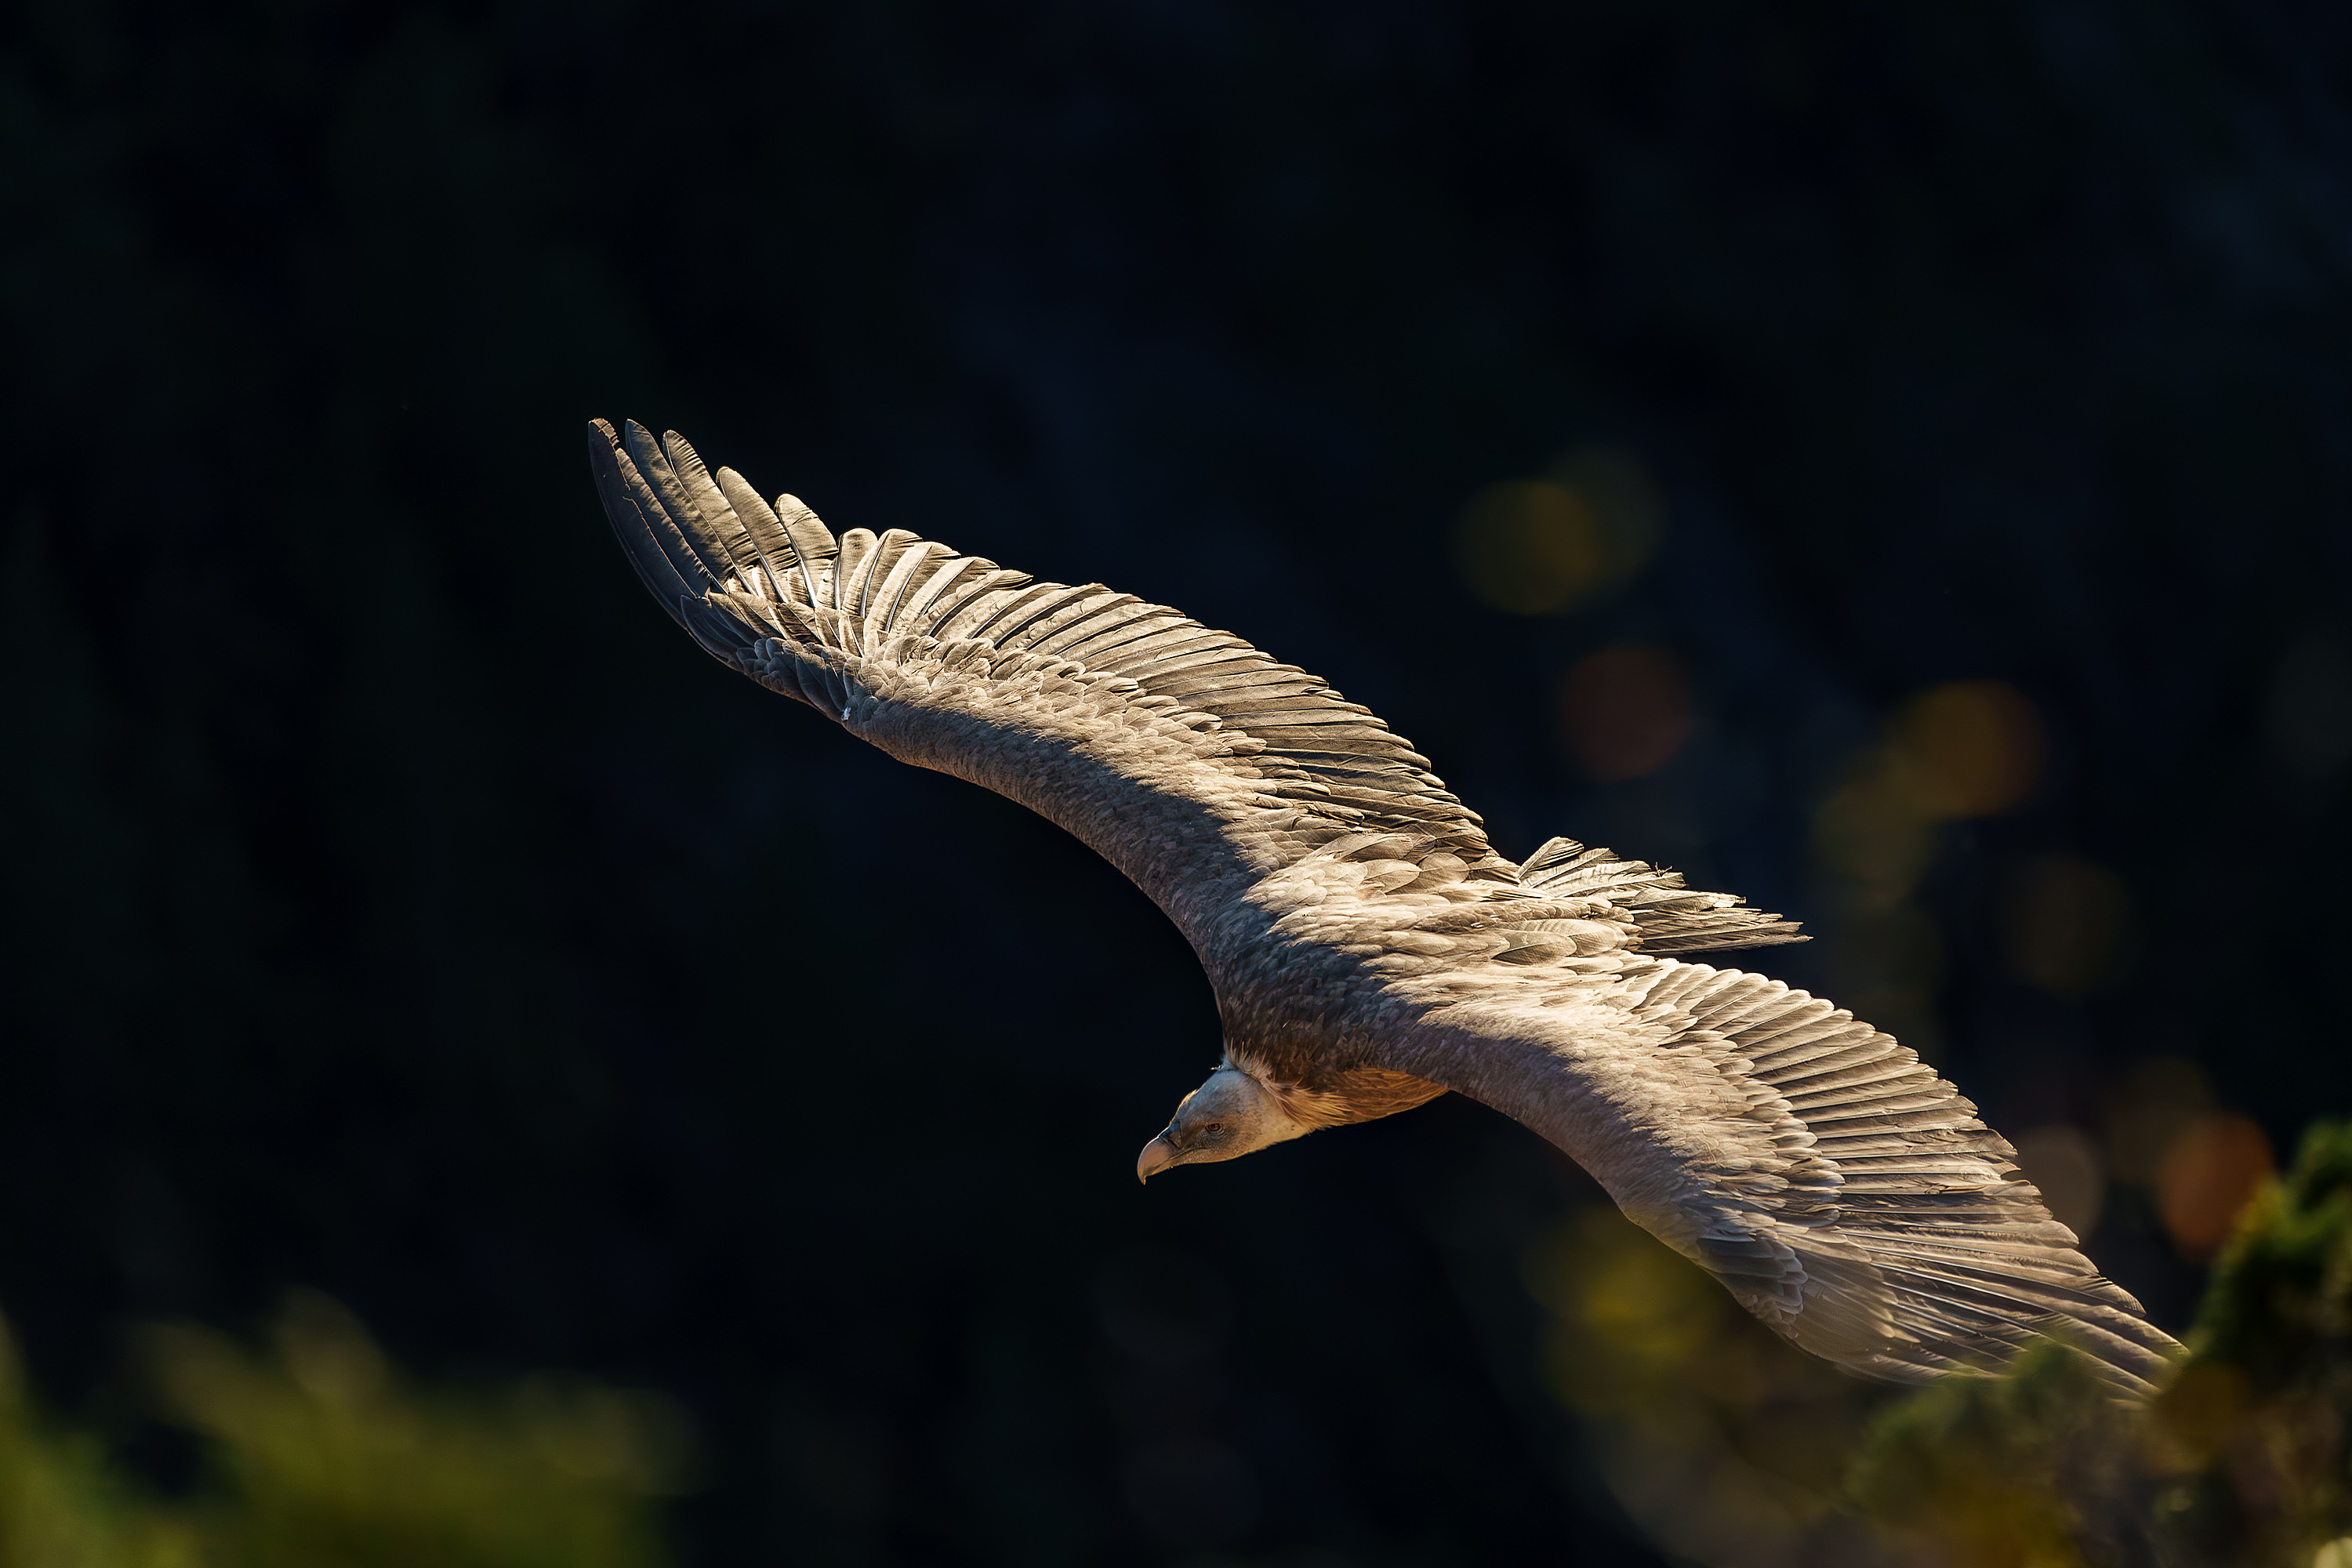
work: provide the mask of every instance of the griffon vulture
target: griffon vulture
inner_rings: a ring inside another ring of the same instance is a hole
[[[2127,1293],[2096,1273],[1969,1101],[1894,1039],[1824,1001],[1757,974],[1686,961],[1684,955],[1798,940],[1794,925],[1608,851],[1554,838],[1519,866],[1497,857],[1475,816],[1381,720],[1311,676],[1166,607],[1097,585],[1046,584],[903,531],[831,532],[791,494],[768,502],[730,468],[711,474],[683,438],[595,421],[589,446],[607,516],[647,588],[708,653],[763,686],[805,702],[898,759],[990,787],[1073,832],[1140,887],[1188,937],[1214,986],[1225,1041],[1222,1062],[1141,1151],[1137,1175],[1235,1158],[1317,1130],[1391,1115],[1453,1089],[1514,1117],[1574,1157],[1638,1225],[1714,1274],[1738,1301],[1790,1342],[1857,1373],[1899,1382],[2000,1367],[2031,1337],[2054,1331],[2084,1348],[2126,1396],[2150,1388],[2175,1347]]]

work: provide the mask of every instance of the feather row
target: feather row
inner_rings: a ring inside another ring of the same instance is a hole
[[[763,684],[843,717],[856,699],[856,666],[867,660],[928,660],[987,678],[1009,674],[1039,655],[1096,678],[1089,689],[1220,737],[1228,766],[1274,781],[1313,781],[1319,790],[1275,794],[1339,828],[1381,825],[1411,834],[1419,855],[1457,855],[1490,881],[1509,874],[1485,841],[1482,824],[1430,773],[1428,761],[1369,712],[1298,668],[1279,663],[1239,637],[1097,584],[1045,584],[902,530],[832,531],[790,494],[767,503],[732,469],[709,471],[689,444],[673,432],[657,438],[632,421],[620,432],[595,421],[589,446],[608,514],[640,579],[707,651]]]
[[[1835,1198],[1799,1225],[1785,1211],[1770,1231],[1792,1250],[1806,1272],[1803,1309],[1784,1331],[1808,1344],[1807,1312],[1848,1332],[1862,1304],[1874,1299],[1895,1338],[1865,1354],[1813,1345],[1868,1374],[1906,1381],[2003,1363],[2011,1347],[2052,1331],[2074,1338],[2120,1393],[2145,1392],[2162,1373],[2173,1342],[2148,1323],[2129,1294],[2098,1276],[2016,1167],[2014,1150],[1979,1120],[1974,1105],[1891,1037],[1817,999],[1759,975],[1668,963],[1629,1000],[1644,1017],[1662,1008],[1683,1022],[1670,1039],[1719,1039],[1716,1059],[1724,1072],[1768,1095],[1808,1133],[1809,1153],[1835,1172]],[[1568,877],[1551,884],[1589,889],[1594,882]],[[1605,862],[1586,860],[1607,877],[1617,875]]]

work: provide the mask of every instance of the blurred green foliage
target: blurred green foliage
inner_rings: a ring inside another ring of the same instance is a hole
[[[120,1470],[95,1437],[58,1427],[35,1412],[12,1354],[0,1358],[0,1568],[362,1568],[427,1564],[448,1568],[654,1568],[665,1562],[652,1500],[677,1485],[682,1446],[677,1420],[660,1401],[576,1382],[534,1379],[489,1393],[415,1388],[398,1376],[356,1321],[325,1297],[297,1296],[276,1325],[270,1353],[257,1356],[213,1331],[178,1324],[148,1331],[144,1356],[167,1414],[205,1439],[205,1479],[192,1498],[163,1499]]]
[[[1529,1257],[1528,1285],[1556,1317],[1547,1361],[1553,1391],[1580,1417],[1592,1458],[1617,1500],[1636,1524],[1679,1559],[1748,1568],[1804,1568],[1852,1560],[1868,1546],[1865,1528],[1844,1509],[1841,1487],[1846,1455],[1883,1393],[1787,1344],[1735,1303],[1713,1279],[1610,1207],[1591,1206]]]
[[[2175,1481],[2159,1501],[2178,1533],[2193,1548],[2244,1563],[2311,1563],[2317,1549],[2352,1534],[2352,1489],[2347,1486],[2347,1426],[2352,1424],[2352,1121],[2312,1127],[2288,1175],[2256,1196],[2220,1259],[2190,1340],[2191,1356],[2156,1407],[2156,1460]]]
[[[1584,1420],[1601,1468],[1621,1505],[1676,1557],[1735,1568],[1930,1563],[1956,1568],[2337,1564],[2352,1526],[2346,1427],[2352,1407],[2352,1121],[2315,1125],[2291,1172],[2255,1197],[2219,1260],[2180,1370],[2150,1405],[2118,1405],[2074,1348],[2045,1342],[2004,1378],[1957,1379],[1897,1395],[1849,1379],[1775,1339],[1696,1269],[1608,1209],[1589,1209],[1530,1258],[1529,1284],[1557,1316],[1550,1359],[1556,1389]],[[656,1568],[666,1561],[653,1507],[679,1484],[686,1445],[679,1419],[662,1400],[545,1376],[491,1390],[421,1387],[399,1376],[354,1319],[326,1297],[301,1293],[288,1302],[262,1354],[194,1325],[157,1325],[142,1335],[144,1370],[166,1415],[202,1440],[205,1479],[190,1497],[163,1497],[119,1467],[98,1438],[43,1419],[0,1340],[0,1568]]]
[[[2305,1567],[2352,1531],[2352,1495],[2346,1487],[2347,1423],[2352,1416],[2352,1121],[2313,1126],[2291,1171],[2249,1205],[2215,1268],[2180,1369],[2150,1406],[2128,1410],[2111,1404],[2073,1351],[2053,1343],[2033,1352],[2005,1380],[1958,1380],[1916,1393],[1881,1413],[1858,1448],[1853,1479],[1853,1500],[1916,1548],[1920,1558],[1968,1565],[2148,1563]]]
[[[1852,1495],[1863,1510],[1895,1538],[1899,1560],[2037,1568],[2125,1561],[2138,1521],[2123,1500],[2137,1479],[2132,1460],[2146,1416],[2120,1409],[2078,1353],[2063,1344],[2045,1342],[2024,1356],[2011,1375],[1998,1379],[1957,1379],[1928,1387],[1889,1405],[1868,1429],[1854,1458]]]
[[[1556,1392],[1582,1418],[1599,1468],[1625,1511],[1675,1555],[1722,1568],[1872,1564],[1993,1568],[2084,1568],[2110,1564],[2342,1568],[2351,1552],[2352,1496],[2347,1486],[2347,1421],[2352,1421],[2352,1121],[2315,1125],[2291,1171],[2255,1196],[2219,1258],[2179,1370],[2150,1405],[2118,1405],[2074,1349],[2053,1341],[2032,1349],[2007,1377],[1954,1379],[1914,1391],[1880,1390],[1843,1376],[1778,1341],[1695,1268],[1609,1210],[1588,1210],[1530,1258],[1530,1287],[1556,1315],[1551,1369]]]
[[[193,1527],[142,1496],[114,1470],[95,1437],[58,1429],[39,1418],[31,1407],[12,1343],[0,1339],[0,1568],[183,1568],[202,1562]]]

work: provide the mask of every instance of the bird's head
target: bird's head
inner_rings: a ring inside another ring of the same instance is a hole
[[[1204,1084],[1181,1100],[1170,1124],[1143,1148],[1137,1164],[1139,1181],[1177,1164],[1212,1163],[1234,1159],[1310,1131],[1311,1126],[1292,1117],[1276,1095],[1250,1072],[1227,1064],[1215,1070]]]

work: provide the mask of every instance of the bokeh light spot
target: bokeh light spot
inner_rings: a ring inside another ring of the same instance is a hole
[[[2131,921],[2132,901],[2122,882],[2113,873],[2076,855],[2050,855],[2025,861],[2014,878],[2004,921],[2004,942],[2011,965],[2017,973],[2054,994],[2072,998],[2089,994],[2121,969]]]
[[[2019,1166],[2039,1191],[2054,1216],[2080,1237],[2087,1237],[2095,1227],[2104,1207],[2106,1184],[2103,1162],[2094,1142],[2080,1128],[2058,1122],[2033,1129],[2015,1141]]]
[[[1890,756],[1897,784],[1924,815],[1939,817],[1973,817],[1997,814],[2026,797],[2042,772],[2046,748],[2042,721],[2032,702],[2008,683],[1974,679],[1945,683],[1911,699],[1897,714],[1892,727]]]
[[[2191,1120],[2174,1137],[2159,1163],[2157,1184],[2159,1211],[2168,1232],[2182,1255],[2199,1262],[2210,1258],[2227,1239],[2240,1214],[2276,1168],[2271,1145],[2261,1126],[2243,1115],[2215,1112]]]
[[[1611,782],[1643,777],[1661,769],[1680,751],[1693,730],[1690,688],[1679,664],[1664,648],[1628,646],[1603,649],[1582,659],[1570,669],[1560,687],[1559,711],[1562,734],[1578,764],[1593,779]]]
[[[1581,497],[1548,479],[1489,484],[1475,494],[1465,510],[1456,536],[1461,570],[1475,591],[1496,608],[1518,615],[1544,615],[1564,609],[1599,584],[1605,561],[1601,522]]]
[[[1552,1368],[1556,1386],[1564,1401],[1581,1408],[1608,1408],[1628,1400],[1638,1405],[1641,1392],[1664,1373],[1686,1366],[1694,1354],[1715,1337],[1730,1302],[1697,1268],[1654,1241],[1615,1210],[1596,1207],[1583,1212],[1527,1259],[1528,1289],[1573,1331],[1555,1341]]]
[[[1585,444],[1562,455],[1540,479],[1496,482],[1475,491],[1463,510],[1455,539],[1457,559],[1467,584],[1487,603],[1507,613],[1534,616],[1559,613],[1636,574],[1651,556],[1661,532],[1664,511],[1659,496],[1637,458],[1617,447]]]
[[[1741,1568],[1780,1568],[1850,1560],[1839,1544],[1853,1538],[1840,1507],[1844,1456],[1874,1396],[1868,1386],[1789,1346],[1738,1307],[1717,1281],[1609,1206],[1578,1212],[1526,1256],[1528,1287],[1557,1316],[1549,1356],[1555,1389],[1588,1428],[1603,1477],[1616,1500],[1677,1559]]]
[[[1934,857],[1937,846],[1932,821],[1920,816],[1906,795],[1887,787],[1884,769],[1866,765],[1823,803],[1815,820],[1815,842],[1822,860],[1832,871],[1853,883],[1856,904],[1872,910],[1891,908],[1906,899]]]
[[[1881,913],[1906,901],[1938,849],[1937,828],[1948,820],[1997,813],[2026,796],[2042,771],[2045,751],[2042,725],[2032,703],[2013,688],[1994,680],[1963,680],[1935,687],[1906,700],[1890,720],[1884,742],[1856,756],[1850,775],[1822,806],[1816,819],[1816,844],[1827,867],[1851,882],[1857,908]]]
[[[2159,1057],[2138,1063],[2109,1094],[2103,1120],[2110,1168],[2118,1180],[2153,1186],[2167,1150],[2183,1127],[2212,1108],[2212,1096],[2203,1072],[2194,1063],[2175,1057]]]
[[[1600,444],[1584,444],[1564,453],[1544,475],[1586,502],[1601,524],[1605,555],[1604,573],[1611,582],[1632,576],[1646,563],[1664,531],[1664,505],[1643,464],[1623,448]]]

